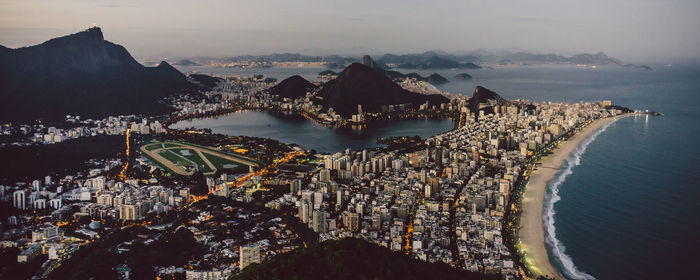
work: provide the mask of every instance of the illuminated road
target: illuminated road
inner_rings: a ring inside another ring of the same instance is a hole
[[[293,151],[285,154],[284,158],[277,159],[271,164],[266,167],[259,170],[255,172],[250,173],[242,177],[237,179],[234,186],[240,186],[248,180],[254,176],[262,176],[274,169],[280,164],[284,164],[295,157],[305,153],[297,151]]]
[[[119,179],[124,180],[128,178],[125,174],[125,173],[128,168],[130,156],[130,129],[126,129],[126,159],[122,169],[118,175]]]

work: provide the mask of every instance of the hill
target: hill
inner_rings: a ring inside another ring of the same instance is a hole
[[[197,83],[209,88],[213,88],[217,86],[221,83],[224,82],[224,79],[217,77],[213,77],[208,75],[200,74],[192,74],[188,76],[191,80]]]
[[[346,117],[354,114],[357,110],[357,105],[360,104],[365,112],[376,112],[380,111],[382,106],[411,103],[415,106],[419,105],[427,101],[432,104],[438,104],[448,102],[447,98],[441,95],[425,95],[408,91],[402,88],[387,77],[382,72],[359,63],[353,63],[341,72],[338,77],[324,84],[318,96],[322,98],[321,103],[327,107],[331,107],[340,114]]]
[[[445,78],[437,73],[433,73],[426,78],[426,81],[434,85],[447,83],[450,81]]]
[[[455,78],[462,80],[465,80],[472,79],[472,76],[467,73],[460,73],[456,75],[455,74]]]
[[[483,110],[487,113],[494,113],[493,105],[506,105],[511,103],[496,93],[486,88],[479,86],[477,86],[474,93],[472,97],[469,101],[469,107],[471,112],[475,114],[478,119],[478,114],[479,110]]]
[[[448,80],[437,73],[434,73],[427,77],[424,77],[416,73],[412,73],[404,74],[397,71],[391,70],[385,70],[390,68],[384,64],[379,64],[372,59],[369,55],[362,56],[362,64],[377,71],[378,71],[394,81],[402,80],[408,78],[412,78],[419,81],[425,81],[435,85],[441,84],[449,82]]]
[[[335,72],[331,70],[325,70],[318,73],[319,76],[334,76],[338,74],[338,73]]]
[[[173,109],[158,102],[165,96],[185,92],[196,92],[202,88],[187,81],[186,77],[166,62],[162,62],[156,67],[144,67],[134,59],[124,47],[104,40],[101,29],[96,27],[81,32],[50,40],[38,45],[14,49],[1,48],[0,53],[0,94],[3,100],[0,104],[0,119],[14,121],[26,121],[40,118],[51,119],[62,119],[66,114],[79,115],[86,117],[102,117],[119,114],[161,114],[169,112]]]
[[[188,59],[183,59],[174,64],[176,65],[181,66],[197,66],[201,65],[197,63]]]
[[[282,98],[292,98],[305,97],[307,92],[312,92],[317,86],[298,75],[294,75],[280,82],[276,85],[272,87],[267,90],[270,94],[278,95]]]
[[[279,255],[260,264],[252,264],[239,273],[231,276],[229,280],[260,279],[331,279],[335,280],[354,279],[439,279],[443,280],[454,279],[497,279],[497,278],[473,272],[459,270],[443,263],[430,263],[411,258],[400,252],[395,252],[360,239],[348,238],[339,240],[331,240],[312,245],[308,249],[301,248]]]

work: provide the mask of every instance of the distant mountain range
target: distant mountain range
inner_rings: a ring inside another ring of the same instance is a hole
[[[480,66],[470,62],[465,62],[463,63],[448,57],[438,55],[437,53],[431,52],[425,52],[427,53],[420,54],[400,55],[386,54],[379,59],[378,63],[382,65],[393,65],[397,68],[412,69],[448,69],[452,68],[475,69],[481,68]]]
[[[40,118],[53,119],[60,119],[68,114],[89,117],[102,117],[110,115],[139,113],[150,115],[170,112],[172,108],[159,102],[163,97],[184,92],[197,92],[206,88],[202,83],[190,83],[185,76],[166,62],[162,62],[156,67],[144,67],[135,60],[124,47],[104,40],[101,29],[96,27],[78,33],[50,40],[38,45],[14,49],[0,47],[0,92],[3,102],[0,102],[0,119],[12,121],[26,121]]]
[[[503,56],[500,62],[503,63],[563,63],[582,64],[605,65],[618,65],[622,66],[623,64],[620,60],[609,56],[601,52],[594,54],[582,53],[584,54],[577,54],[571,57],[567,57],[555,54],[535,54],[524,52],[517,52],[519,53],[510,54]]]
[[[371,68],[380,68],[386,70],[394,68],[426,70],[427,69],[479,69],[485,64],[499,64],[503,65],[514,64],[576,64],[599,65],[614,65],[637,68],[647,70],[651,67],[641,65],[627,64],[616,58],[608,56],[601,52],[595,54],[583,53],[568,57],[552,53],[548,54],[537,54],[529,52],[520,52],[496,54],[483,50],[460,54],[453,54],[442,51],[428,51],[423,53],[398,55],[394,54],[386,54],[380,57]],[[354,57],[345,57],[336,55],[322,56],[308,56],[295,53],[285,53],[281,54],[262,55],[256,56],[248,55],[211,60],[222,62],[240,62],[244,61],[267,62],[275,61],[282,62],[325,62],[325,66],[330,69],[341,69],[354,62],[364,60],[364,58]]]

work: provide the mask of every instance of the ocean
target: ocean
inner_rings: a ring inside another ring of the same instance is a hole
[[[402,72],[418,72],[424,76],[436,72],[452,81],[436,87],[447,92],[471,95],[475,86],[480,85],[493,90],[505,98],[568,102],[611,100],[616,104],[635,109],[663,112],[663,117],[626,117],[602,128],[579,146],[549,185],[545,205],[547,222],[547,245],[552,263],[570,279],[660,279],[697,278],[698,273],[693,264],[700,256],[700,147],[700,65],[691,65],[652,65],[653,70],[649,71],[618,67],[581,68],[569,65],[527,66],[472,70],[440,70],[418,71],[398,69]],[[182,72],[197,71],[202,73],[251,74],[263,74],[280,79],[297,74],[314,81],[321,68],[215,69],[204,67],[181,67]],[[456,80],[454,76],[465,71],[473,76],[473,80]]]

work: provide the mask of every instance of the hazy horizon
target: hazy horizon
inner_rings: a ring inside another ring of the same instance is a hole
[[[700,58],[700,18],[694,14],[700,10],[700,1],[631,1],[627,0],[574,2],[546,0],[526,3],[498,1],[487,3],[472,1],[385,1],[377,4],[371,1],[335,2],[311,0],[294,2],[277,0],[267,1],[228,1],[209,0],[196,2],[174,1],[84,1],[80,0],[56,1],[29,0],[25,1],[0,1],[0,45],[12,48],[38,44],[52,38],[79,32],[96,24],[101,27],[107,40],[124,46],[139,60],[173,59],[188,57],[218,57],[292,52],[310,55],[380,55],[386,53],[400,54],[439,50],[457,54],[482,49],[495,53],[525,51],[536,53],[555,53],[567,56],[579,53],[603,52],[626,62],[661,62]]]

